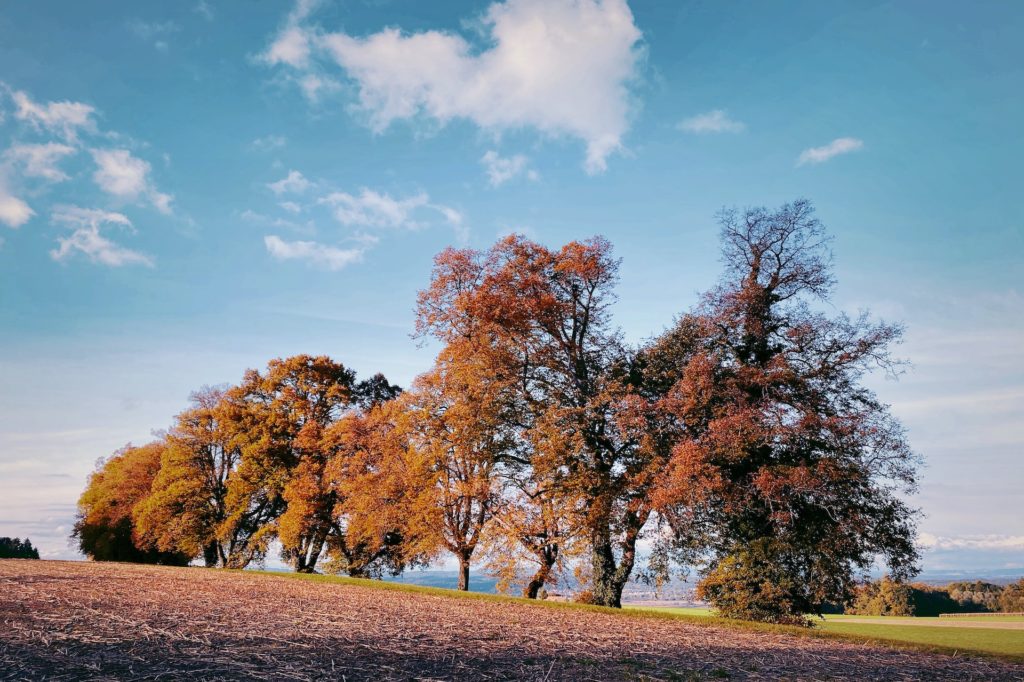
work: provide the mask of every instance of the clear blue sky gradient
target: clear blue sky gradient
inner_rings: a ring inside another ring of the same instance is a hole
[[[433,255],[451,243],[483,248],[513,229],[552,245],[598,233],[610,238],[623,261],[616,316],[628,339],[637,342],[659,332],[716,280],[719,267],[715,213],[725,206],[775,205],[799,197],[810,198],[835,237],[838,312],[864,308],[908,326],[901,353],[915,365],[899,382],[870,379],[908,428],[911,443],[926,459],[919,496],[927,568],[1024,567],[1024,134],[1024,4],[1017,2],[631,2],[636,63],[620,94],[629,118],[603,172],[586,172],[586,141],[578,134],[541,129],[530,120],[498,128],[464,116],[441,121],[426,111],[376,129],[359,99],[363,84],[353,72],[321,53],[299,70],[266,58],[271,45],[291,24],[317,35],[371,36],[391,26],[408,35],[430,30],[463,37],[472,57],[496,43],[483,21],[487,2],[323,2],[299,19],[291,2],[86,3],[39,0],[0,7],[0,158],[0,193],[17,197],[35,212],[17,228],[0,223],[0,535],[30,536],[50,556],[75,556],[67,541],[77,496],[96,460],[167,425],[200,385],[239,381],[244,370],[293,353],[327,353],[366,375],[380,370],[403,385],[429,366],[434,351],[411,340],[415,293],[427,283]],[[38,104],[76,101],[94,107],[95,130],[81,130],[59,167],[66,180],[34,178],[9,150],[24,144],[67,143],[60,132],[18,115],[15,92]],[[135,231],[105,225],[101,235],[152,260],[113,267],[74,253],[59,262],[50,254],[71,231],[52,215],[62,205],[121,212]],[[428,195],[404,225],[341,224],[320,199],[335,191],[357,195],[365,188],[397,199]],[[116,148],[150,164],[145,190],[132,196],[102,190],[90,150]],[[361,260],[333,269],[317,262],[273,257],[266,236],[363,251]],[[493,187],[481,158],[489,151],[507,160],[523,156],[515,176]],[[719,132],[692,133],[679,123],[719,110],[738,126]],[[846,137],[861,146],[818,163],[797,163],[803,152]],[[268,186],[295,170],[311,183],[304,192],[275,194]],[[330,83],[313,98],[304,95],[296,80],[312,73]],[[152,191],[173,195],[169,214],[153,206]],[[453,209],[463,217],[459,231],[432,205]]]

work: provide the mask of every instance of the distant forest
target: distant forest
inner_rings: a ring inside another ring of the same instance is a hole
[[[22,540],[18,538],[0,537],[0,558],[31,559],[39,559],[39,555],[38,550],[34,547],[29,539]]]

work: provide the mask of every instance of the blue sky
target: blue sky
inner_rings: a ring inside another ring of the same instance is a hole
[[[432,255],[451,243],[482,248],[514,230],[552,245],[600,233],[612,240],[623,262],[616,315],[628,338],[637,342],[659,332],[715,281],[718,271],[716,212],[724,206],[768,205],[807,196],[835,236],[838,311],[864,308],[908,325],[902,353],[915,367],[897,383],[874,377],[872,384],[908,427],[911,444],[927,458],[919,496],[927,569],[1024,566],[1024,206],[1021,202],[1024,101],[1024,7],[1015,2],[946,3],[924,2],[659,3],[607,0],[422,3],[407,1],[88,3],[42,1],[4,4],[0,21],[0,535],[29,535],[50,556],[74,556],[66,541],[78,495],[96,459],[167,426],[198,386],[238,381],[244,370],[292,353],[328,353],[365,375],[380,370],[403,385],[430,365],[433,351],[410,340],[415,292],[428,281]]]

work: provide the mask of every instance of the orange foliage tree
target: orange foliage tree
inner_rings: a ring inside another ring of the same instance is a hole
[[[245,407],[231,399],[226,388],[206,388],[192,395],[192,408],[180,414],[168,435],[159,471],[154,480],[149,494],[135,509],[135,523],[146,544],[163,551],[177,551],[192,557],[202,556],[207,566],[242,568],[264,556],[265,546],[250,541],[266,516],[258,506],[229,524],[228,496],[241,460],[245,434],[239,431],[239,412]]]
[[[160,550],[148,548],[133,524],[133,514],[138,504],[145,499],[158,472],[166,446],[160,441],[139,447],[127,446],[98,464],[78,502],[78,514],[73,532],[81,551],[93,560],[186,565],[191,557],[181,552]]]
[[[636,558],[636,545],[651,513],[649,492],[653,484],[652,466],[660,451],[645,446],[643,437],[624,419],[638,399],[630,383],[630,357],[608,315],[619,264],[610,255],[610,245],[601,239],[570,243],[555,252],[516,235],[500,241],[488,253],[449,249],[437,257],[430,287],[419,295],[418,330],[451,345],[470,337],[481,338],[491,378],[503,386],[502,395],[523,443],[536,442],[538,432],[557,435],[560,449],[546,453],[555,459],[541,464],[528,453],[528,465],[557,470],[563,499],[582,518],[590,554],[593,597],[597,603],[617,607]]]
[[[300,355],[270,362],[264,375],[251,369],[234,393],[247,409],[240,416],[245,422],[246,441],[235,487],[231,490],[236,518],[241,519],[254,508],[265,506],[280,510],[279,514],[269,517],[257,533],[269,538],[276,536],[282,544],[282,553],[297,572],[313,572],[332,531],[335,496],[324,475],[328,457],[322,446],[324,431],[355,403],[355,373],[325,356]]]

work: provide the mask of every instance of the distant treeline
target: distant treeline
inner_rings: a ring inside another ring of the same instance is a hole
[[[34,547],[29,539],[22,540],[18,538],[0,537],[0,558],[35,559],[39,559],[39,555],[38,550]]]
[[[844,610],[847,614],[889,616],[937,616],[944,613],[1011,613],[1024,611],[1024,578],[1006,586],[1002,586],[982,581],[956,582],[940,587],[920,583],[904,584],[887,578],[858,587],[853,604]]]
[[[481,558],[504,587],[517,583],[530,598],[572,568],[592,603],[619,607],[623,588],[632,576],[658,583],[677,565],[699,567],[698,593],[730,617],[799,623],[826,603],[852,599],[859,569],[880,556],[898,579],[915,574],[915,514],[901,496],[914,489],[917,461],[898,422],[861,380],[871,369],[899,373],[889,348],[902,336],[899,325],[872,322],[867,314],[826,316],[832,285],[830,241],[808,202],[798,201],[776,210],[724,211],[720,217],[724,274],[718,282],[660,335],[634,346],[611,321],[619,264],[600,237],[554,249],[514,235],[483,251],[447,249],[436,257],[430,282],[417,299],[416,335],[441,345],[433,367],[404,391],[379,374],[360,382],[349,368],[327,357],[303,355],[271,361],[265,371],[249,370],[238,385],[201,390],[163,438],[142,447],[128,447],[100,465],[82,496],[75,532],[82,550],[92,558],[241,568],[263,559],[276,540],[295,571],[326,570],[376,578],[450,553],[460,564],[460,589],[467,589],[470,562]],[[647,566],[637,566],[638,543],[647,538],[653,548]],[[662,274],[648,271],[649,283],[656,286]]]

